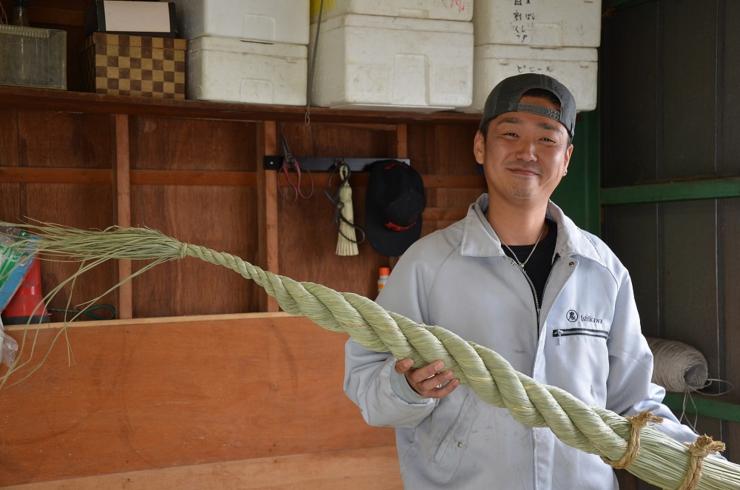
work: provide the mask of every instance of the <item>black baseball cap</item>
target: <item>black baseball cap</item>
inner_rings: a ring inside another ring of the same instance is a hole
[[[393,257],[402,255],[408,247],[420,237],[422,223],[422,214],[426,203],[422,177],[411,166],[399,161],[390,159],[377,161],[368,166],[369,173],[366,200],[365,230],[368,240],[373,248],[383,255]]]
[[[528,112],[538,114],[560,122],[566,129],[571,139],[574,133],[576,118],[576,103],[574,97],[567,87],[552,77],[541,74],[527,73],[506,78],[496,85],[488,96],[484,107],[483,114],[479,127],[481,131],[489,121],[504,113],[511,112]],[[552,94],[559,102],[560,110],[553,110],[540,106],[520,103],[522,96],[530,90],[543,90]]]

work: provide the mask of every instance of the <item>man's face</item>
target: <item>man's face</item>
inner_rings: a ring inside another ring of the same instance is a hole
[[[474,154],[478,163],[483,165],[488,189],[489,197],[492,201],[503,200],[515,206],[545,205],[567,170],[573,147],[568,141],[568,133],[562,124],[550,118],[527,112],[511,112],[502,114],[490,121],[485,139],[479,131],[475,136],[474,145]],[[523,96],[520,102],[524,104],[544,106],[559,111],[559,107],[548,100],[539,97]]]

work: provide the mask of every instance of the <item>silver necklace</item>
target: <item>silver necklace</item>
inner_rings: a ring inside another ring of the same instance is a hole
[[[523,269],[524,269],[526,265],[532,256],[534,252],[541,240],[546,229],[546,227],[543,227],[532,249],[529,254],[523,262],[519,260],[516,254],[507,244],[502,241],[502,243],[506,248],[512,255],[517,264]]]

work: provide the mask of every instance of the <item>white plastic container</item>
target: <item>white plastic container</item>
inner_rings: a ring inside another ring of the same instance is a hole
[[[469,106],[472,100],[473,43],[472,23],[468,22],[398,18],[380,16],[347,15],[328,19],[321,24],[311,102],[319,106],[358,108],[402,108],[408,110],[433,111]]]
[[[341,15],[352,14],[377,15],[425,19],[472,21],[474,0],[323,0],[322,20]],[[317,22],[321,0],[311,0],[311,22]]]
[[[578,111],[587,111],[596,109],[597,95],[597,50],[593,48],[530,48],[525,46],[487,45],[475,47],[475,75],[473,105],[465,112],[482,112],[486,99],[492,88],[504,78],[523,73],[540,73],[554,77],[566,86],[573,93]]]
[[[293,44],[268,44],[242,41],[232,38],[208,37],[200,37],[190,41],[188,56],[188,84],[189,98],[196,99],[268,104],[305,105],[307,85],[307,47]]]
[[[232,37],[241,39],[279,43],[308,44],[309,26],[309,0],[176,0],[176,12],[181,31],[180,35],[191,39],[201,36],[209,36]]]
[[[601,11],[601,0],[486,0],[476,2],[474,18],[476,46],[488,44],[500,44],[523,45],[535,47],[598,47],[600,43]]]

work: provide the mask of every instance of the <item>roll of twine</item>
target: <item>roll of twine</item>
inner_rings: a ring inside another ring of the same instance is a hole
[[[695,391],[706,387],[708,380],[708,367],[706,359],[703,354],[693,347],[678,341],[647,337],[647,341],[654,356],[654,363],[653,382],[664,387],[671,392],[680,392]]]

